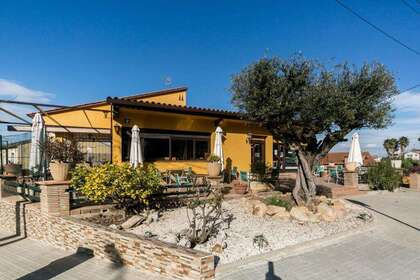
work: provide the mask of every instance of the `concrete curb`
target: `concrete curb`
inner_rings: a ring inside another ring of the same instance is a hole
[[[321,248],[339,243],[343,239],[373,230],[377,222],[375,218],[373,221],[358,229],[339,233],[325,237],[304,242],[299,244],[288,246],[284,248],[275,250],[262,254],[248,257],[244,259],[216,267],[216,276],[222,274],[225,276],[235,273],[239,270],[247,269],[265,264],[270,261],[274,262],[282,259],[295,256]]]

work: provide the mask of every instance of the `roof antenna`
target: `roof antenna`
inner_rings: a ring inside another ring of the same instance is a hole
[[[164,83],[166,87],[170,87],[172,84],[172,78],[169,76],[168,76],[164,78]]]

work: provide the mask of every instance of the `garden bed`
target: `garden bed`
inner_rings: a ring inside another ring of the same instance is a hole
[[[224,216],[232,215],[230,225],[223,223],[218,235],[212,238],[205,244],[197,245],[195,249],[207,252],[212,252],[219,257],[221,263],[228,263],[251,256],[292,245],[329,236],[361,227],[372,220],[369,212],[361,207],[342,201],[337,201],[337,205],[341,205],[340,217],[328,222],[321,218],[319,213],[312,216],[313,220],[305,222],[292,218],[276,216],[270,216],[255,210],[260,200],[247,198],[223,201]],[[179,233],[187,228],[188,220],[185,207],[162,211],[159,220],[148,224],[142,224],[128,231],[141,235],[152,236],[157,239],[173,243],[179,243]],[[215,247],[222,240],[223,246]],[[330,199],[326,202],[331,203]]]

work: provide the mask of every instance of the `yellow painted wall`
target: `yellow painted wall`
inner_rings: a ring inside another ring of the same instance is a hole
[[[186,91],[181,91],[177,92],[167,93],[160,95],[148,97],[140,97],[135,100],[149,101],[174,105],[182,106],[186,106]]]
[[[62,126],[78,127],[89,128],[101,128],[108,129],[110,128],[112,115],[111,112],[106,113],[98,111],[86,110],[89,109],[97,109],[111,111],[111,106],[107,104],[99,105],[87,107],[83,109],[81,108],[76,108],[68,111],[53,113],[48,114],[43,116],[46,125],[58,126],[57,122]]]
[[[139,125],[140,129],[145,128],[173,130],[197,132],[206,132],[211,133],[211,141],[210,152],[213,152],[215,135],[214,131],[216,118],[189,115],[147,111],[122,108],[120,110],[119,119],[115,119],[113,126],[116,125],[122,126],[125,118],[129,119],[130,123],[125,126],[131,127],[134,125]],[[237,167],[239,171],[249,171],[251,163],[251,149],[248,140],[248,133],[261,136],[266,136],[266,158],[267,164],[272,164],[272,137],[265,131],[261,128],[254,126],[249,126],[246,122],[238,120],[226,120],[220,125],[225,133],[225,138],[223,144],[225,164],[228,159],[232,160],[232,167]],[[199,173],[207,173],[207,161],[159,161],[154,163],[161,170],[179,169],[192,167],[194,172]],[[114,162],[121,162],[121,135],[117,135],[113,127],[113,145],[112,150]]]

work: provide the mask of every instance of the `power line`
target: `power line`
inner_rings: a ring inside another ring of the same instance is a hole
[[[401,2],[415,13],[420,16],[420,12],[408,2],[405,0],[401,0]],[[420,0],[416,0],[418,1],[419,4],[420,2]]]
[[[389,39],[400,45],[405,48],[417,55],[420,56],[420,52],[404,43],[395,37],[371,22],[359,14],[351,8],[339,0],[335,0],[338,4],[344,8],[352,14],[369,25],[376,30],[381,33]]]
[[[402,91],[400,91],[400,94],[403,93],[407,92],[418,87],[420,87],[420,84],[419,84],[412,86]]]

